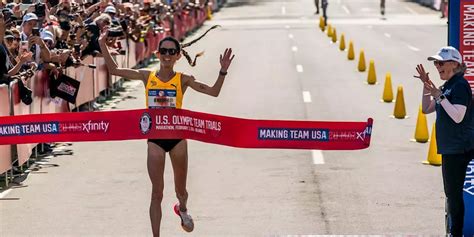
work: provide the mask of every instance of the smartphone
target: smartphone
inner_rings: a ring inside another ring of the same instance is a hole
[[[21,41],[20,44],[20,49],[22,49],[24,51],[29,51],[29,45],[28,41]]]
[[[39,28],[35,27],[32,29],[32,35],[35,36],[40,36],[40,32]]]
[[[81,45],[79,44],[74,44],[74,51],[77,53],[81,52],[80,51]]]

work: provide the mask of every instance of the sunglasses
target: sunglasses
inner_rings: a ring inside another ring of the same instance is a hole
[[[444,66],[445,63],[450,62],[454,62],[450,60],[448,61],[434,61],[434,64],[435,66],[438,65],[441,67]]]
[[[158,52],[162,55],[175,55],[179,52],[178,49],[174,48],[159,48]]]
[[[16,37],[14,38],[7,38],[6,40],[10,42],[13,42],[14,40],[19,42],[21,39],[22,38],[17,37],[19,38]]]

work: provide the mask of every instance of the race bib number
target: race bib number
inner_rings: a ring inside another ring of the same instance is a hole
[[[176,90],[166,90],[154,89],[150,89],[148,93],[148,104],[149,108],[176,108],[176,94],[177,94]]]

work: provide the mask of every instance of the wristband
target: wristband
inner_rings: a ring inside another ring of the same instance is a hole
[[[228,75],[227,74],[227,72],[219,71],[219,75],[224,76]]]

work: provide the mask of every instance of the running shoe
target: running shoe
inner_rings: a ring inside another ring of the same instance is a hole
[[[186,212],[188,211],[183,212],[179,210],[179,203],[175,204],[173,209],[174,209],[175,214],[176,214],[180,217],[181,221],[181,225],[183,229],[187,232],[192,232],[194,228],[194,223],[192,217]]]

